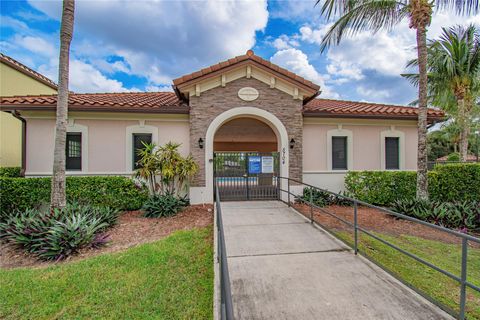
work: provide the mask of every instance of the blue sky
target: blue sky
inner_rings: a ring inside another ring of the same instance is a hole
[[[321,97],[385,103],[406,104],[415,99],[416,89],[399,76],[408,60],[415,56],[415,32],[409,29],[406,21],[390,32],[381,32],[374,35],[364,32],[346,40],[341,44],[321,53],[319,44],[330,23],[320,17],[318,8],[314,8],[315,0],[265,1],[126,1],[109,0],[87,1],[77,0],[75,32],[72,44],[70,86],[74,92],[165,91],[170,89],[172,79],[253,49],[259,55],[321,85]],[[0,51],[57,81],[61,1],[6,1],[2,0],[0,22]],[[480,24],[480,15],[469,17],[457,17],[447,11],[435,14],[428,38],[438,37],[442,27],[463,23]]]

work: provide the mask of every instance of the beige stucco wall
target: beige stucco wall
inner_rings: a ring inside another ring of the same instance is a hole
[[[417,146],[417,129],[415,121],[382,120],[334,119],[305,119],[303,127],[303,178],[304,182],[334,191],[343,191],[343,181],[346,171],[328,170],[328,158],[332,156],[327,151],[327,131],[336,129],[349,130],[352,134],[352,165],[348,170],[382,170],[382,160],[381,146],[383,142],[382,132],[393,133],[404,135],[404,165],[403,170],[416,170]]]
[[[0,167],[21,166],[21,122],[10,114],[5,112],[0,112]],[[0,96],[30,95],[43,94],[52,94],[57,92],[54,89],[14,69],[7,65],[0,63]]]
[[[167,119],[143,120],[125,119],[110,120],[106,119],[99,120],[89,119],[76,119],[69,117],[74,124],[87,127],[88,133],[88,143],[87,150],[82,150],[82,157],[88,157],[88,168],[82,168],[82,172],[71,172],[71,174],[83,174],[87,175],[104,174],[131,174],[131,170],[127,170],[126,166],[127,150],[127,126],[151,126],[158,129],[158,144],[162,145],[170,141],[181,143],[180,150],[182,155],[189,155],[189,128],[187,119]],[[52,170],[53,158],[54,132],[55,123],[54,119],[43,119],[27,118],[27,160],[26,175],[34,176],[50,174]]]

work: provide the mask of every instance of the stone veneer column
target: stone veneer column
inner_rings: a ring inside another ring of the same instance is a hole
[[[289,149],[289,176],[294,179],[302,180],[302,160],[303,152],[302,148],[303,128],[302,101],[293,99],[293,97],[275,88],[271,88],[267,85],[255,79],[242,78],[231,82],[227,83],[225,87],[217,87],[204,92],[198,97],[190,97],[190,150],[195,160],[200,167],[199,171],[192,181],[192,186],[197,187],[205,187],[205,149],[200,149],[198,145],[199,138],[205,139],[207,130],[211,122],[220,114],[230,109],[240,107],[254,107],[262,109],[273,114],[283,123],[287,130],[289,142],[292,138],[296,141],[293,149]],[[238,96],[238,90],[244,87],[252,87],[258,90],[259,96],[256,100],[248,102],[241,100]]]

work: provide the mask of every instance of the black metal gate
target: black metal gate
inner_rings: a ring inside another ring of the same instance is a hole
[[[248,152],[216,152],[214,155],[214,178],[218,187],[219,194],[222,201],[235,200],[269,200],[278,199],[279,191],[279,178],[279,152],[268,153]]]

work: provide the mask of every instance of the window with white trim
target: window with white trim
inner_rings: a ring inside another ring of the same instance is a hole
[[[65,147],[66,155],[66,170],[82,170],[82,132],[67,132],[66,141],[66,149]]]
[[[400,168],[400,138],[398,137],[385,137],[385,169],[388,170],[399,170]]]
[[[133,133],[132,136],[132,169],[134,170],[140,168],[139,162],[141,157],[140,156],[140,152],[145,148],[145,144],[149,144],[152,143],[152,134],[148,133]]]
[[[327,157],[327,167],[329,171],[339,171],[352,170],[354,166],[353,165],[353,131],[344,128],[339,123],[338,128],[329,130],[327,132],[327,152],[325,153]]]
[[[381,170],[405,170],[405,133],[396,129],[393,125],[389,130],[382,131],[380,135],[380,144],[381,150],[380,154]]]
[[[348,152],[347,148],[348,142],[347,136],[332,136],[332,170],[348,170]]]

